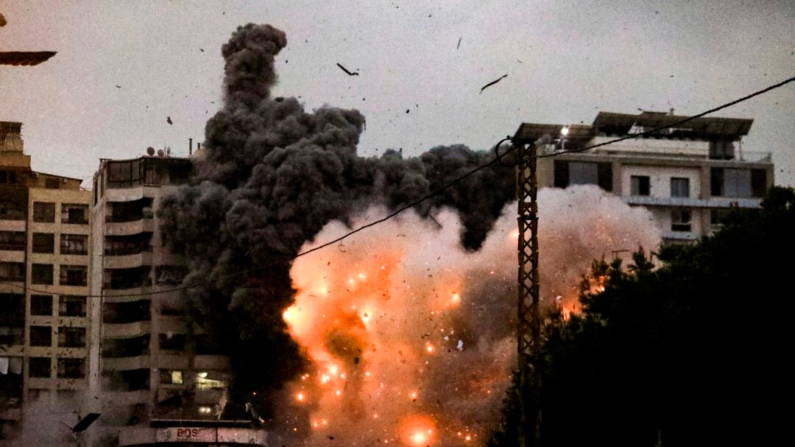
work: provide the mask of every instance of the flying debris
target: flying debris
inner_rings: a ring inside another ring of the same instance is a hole
[[[503,79],[504,78],[508,76],[507,73],[499,78],[489,83],[482,87],[480,93],[481,93],[487,88],[497,83]]]
[[[3,15],[1,13],[0,15],[0,27],[6,26],[7,22]]]
[[[255,409],[251,403],[247,402],[245,405],[245,408],[246,412],[250,414],[253,420],[260,423],[264,423],[265,421],[264,420]]]
[[[461,42],[462,38],[463,37],[460,37],[457,44],[457,48],[455,49],[459,49],[460,47]]]
[[[84,431],[94,422],[100,417],[100,413],[90,413],[83,418],[73,427],[69,427],[72,432],[76,434]]]
[[[357,76],[360,74],[357,72],[351,72],[343,66],[341,64],[337,63],[337,66],[341,69],[346,73],[351,76]]]
[[[115,85],[117,86],[115,87],[120,89],[122,87],[119,85]]]
[[[171,116],[167,117],[167,123],[171,125],[173,125],[173,123],[170,117]]]

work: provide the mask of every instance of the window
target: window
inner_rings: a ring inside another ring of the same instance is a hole
[[[672,223],[671,230],[675,232],[691,232],[691,216],[690,211],[686,210],[674,210],[671,214]]]
[[[219,371],[202,371],[196,373],[196,388],[201,390],[214,389],[221,389],[227,387],[227,378],[225,374]]]
[[[59,316],[64,317],[86,317],[86,296],[61,295],[59,301]]]
[[[102,311],[103,323],[112,324],[123,324],[142,321],[151,321],[151,301],[147,299],[138,301],[117,303],[107,302],[102,304],[103,313]]]
[[[751,169],[751,192],[752,196],[757,198],[762,197],[766,194],[767,190],[767,172],[763,169]]]
[[[24,335],[25,321],[25,302],[23,294],[9,293],[0,293],[0,345],[13,346],[24,345],[25,341]]]
[[[183,372],[180,370],[160,370],[160,383],[164,384],[183,385]]]
[[[17,262],[0,262],[0,281],[10,281],[25,282],[25,264]]]
[[[27,219],[26,212],[26,208],[20,204],[8,201],[0,201],[0,220],[23,220],[23,221]]]
[[[82,348],[86,346],[86,329],[81,327],[59,327],[58,332],[58,347],[77,348]]]
[[[51,378],[51,373],[52,363],[51,358],[35,357],[31,357],[29,360],[29,376],[36,378]]]
[[[689,178],[680,178],[672,177],[671,180],[671,197],[675,197],[686,198],[690,197]]]
[[[88,205],[80,204],[62,204],[61,209],[61,223],[68,224],[88,224]]]
[[[612,163],[597,163],[556,161],[554,164],[554,187],[566,187],[571,185],[586,184],[594,184],[607,191],[612,191],[613,187],[612,174]]]
[[[83,255],[87,254],[88,246],[88,235],[62,234],[60,244],[60,254],[70,254]]]
[[[61,181],[57,178],[51,178],[51,177],[45,179],[45,188],[48,189],[59,189]]]
[[[33,253],[54,253],[54,234],[50,233],[33,233],[32,241],[33,245],[32,249]]]
[[[125,269],[114,269],[110,270],[111,274],[110,283],[110,289],[127,289],[147,286],[151,285],[150,273],[151,269],[149,266],[144,266],[140,267],[137,267]]]
[[[55,223],[55,203],[38,202],[34,202],[33,217],[33,222],[48,223]]]
[[[713,196],[724,197],[749,198],[753,196],[752,185],[752,170],[746,169],[711,168],[711,193]]]
[[[60,265],[60,274],[59,283],[60,285],[81,286],[87,286],[87,266],[65,265]]]
[[[17,172],[11,171],[0,170],[0,185],[4,185],[7,184],[13,186],[17,184]]]
[[[631,196],[650,196],[650,176],[631,176]]]
[[[33,284],[52,285],[53,283],[53,265],[49,264],[32,264],[32,280]]]
[[[186,341],[186,336],[183,334],[159,334],[159,342],[161,350],[169,350],[182,351],[185,349]]]
[[[122,188],[140,185],[142,176],[141,169],[142,171],[141,160],[132,160],[130,161],[108,161],[108,174],[107,178],[108,188]]]
[[[52,316],[53,312],[53,297],[50,295],[31,295],[31,315],[42,316]]]
[[[49,326],[30,326],[30,346],[46,347],[50,347],[52,344],[52,328]]]
[[[4,231],[0,231],[0,250],[15,251],[24,251],[26,247],[25,232]]]
[[[58,361],[57,378],[85,378],[85,359],[81,358],[59,358]]]
[[[150,335],[146,334],[138,337],[117,339],[104,339],[102,343],[102,356],[109,358],[113,358],[134,357],[149,354]]]

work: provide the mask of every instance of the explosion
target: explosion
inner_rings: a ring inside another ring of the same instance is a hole
[[[509,205],[477,253],[463,250],[458,237],[461,225],[454,211],[443,211],[436,219],[442,226],[409,212],[342,243],[297,259],[290,273],[297,292],[295,303],[282,314],[291,334],[315,365],[315,371],[289,384],[296,402],[307,406],[312,422],[307,445],[319,445],[330,436],[347,445],[381,442],[415,446],[440,445],[449,446],[482,445],[499,420],[500,403],[515,365],[516,257],[515,205]],[[612,250],[616,243],[655,246],[660,240],[645,211],[631,208],[593,187],[580,187],[565,191],[543,189],[539,198],[544,214],[539,239],[546,256],[541,268],[543,300],[551,305],[550,295],[560,290],[573,291],[592,259]],[[317,238],[320,242],[344,235],[350,228],[340,223],[330,223]],[[570,219],[570,205],[585,205],[577,210],[585,218],[574,227],[561,222]],[[369,217],[353,219],[357,225],[386,214],[384,210],[369,210]],[[579,240],[579,228],[594,231],[589,239]],[[613,217],[623,220],[622,225],[608,225]],[[560,269],[556,262],[565,262],[567,269]]]

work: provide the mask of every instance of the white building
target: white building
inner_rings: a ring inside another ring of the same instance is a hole
[[[585,148],[626,136],[673,124],[688,117],[658,112],[643,112],[637,115],[599,112],[592,125],[575,125],[522,123],[514,138],[514,143],[533,144],[542,139],[538,155],[555,155],[538,159],[538,187],[565,187],[576,184],[594,184],[619,196],[630,205],[643,206],[651,211],[662,231],[665,242],[687,242],[712,233],[721,223],[732,207],[759,208],[761,199],[774,182],[774,167],[769,153],[746,151],[742,145],[742,137],[748,134],[754,120],[729,118],[701,118],[648,135],[590,149]]]

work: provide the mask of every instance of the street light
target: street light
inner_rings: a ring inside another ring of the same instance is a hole
[[[565,139],[566,137],[569,133],[569,127],[562,127],[560,132],[561,136],[560,140],[561,142],[561,150],[565,150]]]

